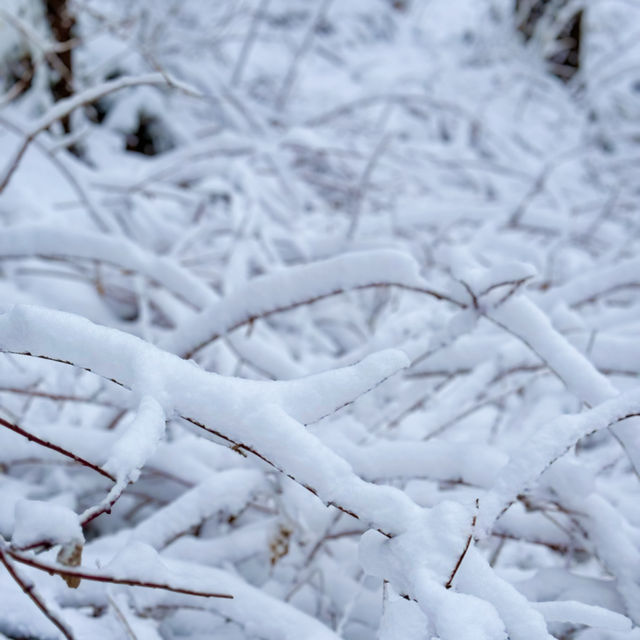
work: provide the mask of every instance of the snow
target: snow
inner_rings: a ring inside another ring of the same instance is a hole
[[[634,389],[599,405],[593,409],[574,415],[561,416],[547,425],[541,426],[535,434],[524,442],[518,451],[514,452],[509,461],[499,473],[490,496],[483,503],[483,510],[480,519],[480,526],[489,529],[495,520],[515,499],[517,495],[523,492],[555,461],[583,437],[610,426],[624,419],[631,414],[638,414],[640,410],[640,390]]]
[[[424,637],[427,632],[427,619],[421,612],[416,604],[403,598],[393,593],[386,602],[384,614],[380,627],[380,638],[383,640],[391,640],[396,637],[398,633],[402,633],[402,637],[408,640],[419,640]]]
[[[602,628],[620,632],[631,631],[632,622],[626,617],[598,606],[594,606],[574,601],[555,601],[553,602],[535,602],[535,608],[544,616],[547,621],[558,622],[565,622]]]
[[[348,290],[387,283],[408,287],[420,287],[424,282],[418,277],[418,264],[408,256],[398,252],[387,250],[358,252],[312,263],[287,268],[252,280],[241,288],[229,294],[222,300],[214,303],[190,321],[183,324],[180,331],[161,344],[164,348],[175,353],[192,354],[217,337],[253,319],[266,316],[279,309],[287,309]]]
[[[115,476],[118,483],[130,481],[134,482],[138,479],[141,469],[147,461],[155,452],[165,432],[165,416],[162,408],[154,398],[145,395],[141,401],[132,424],[127,426],[125,433],[113,444],[109,457],[103,466],[105,470],[111,473]]]
[[[157,553],[150,545],[137,541],[133,541],[128,544],[106,565],[105,570],[117,578],[123,580],[132,579],[144,582],[165,582],[170,581],[177,585],[176,580],[171,576],[168,568],[162,561]]]
[[[334,435],[323,439],[335,451],[347,460],[358,474],[365,479],[372,481],[385,479],[426,477],[437,479],[454,481],[459,480],[476,486],[488,488],[493,486],[500,470],[507,461],[507,456],[499,451],[487,446],[463,443],[448,442],[436,439],[425,442],[381,442],[369,445],[357,445],[348,438]]]
[[[6,0],[0,17],[0,336],[0,637],[197,640],[299,640],[418,640],[637,639],[640,620],[640,438],[637,155],[640,114],[640,8],[632,1],[517,3],[507,0],[401,0],[201,2],[65,1],[75,22],[72,41],[60,43],[40,0]]]
[[[41,225],[22,225],[4,230],[0,240],[0,256],[23,258],[35,255],[57,258],[70,257],[101,261],[129,270],[135,271],[162,285],[174,294],[186,300],[197,308],[205,306],[214,296],[212,291],[174,260],[151,253],[126,238],[112,236],[73,229],[65,229]]]
[[[144,542],[157,549],[163,547],[177,536],[200,524],[219,510],[225,510],[233,513],[241,510],[249,500],[262,486],[264,481],[262,475],[258,471],[234,469],[215,474],[192,489],[186,492],[170,505],[158,511],[135,527],[132,533],[133,540]]]
[[[19,500],[15,506],[15,523],[13,533],[11,538],[12,544],[18,547],[27,547],[35,543],[64,544],[71,542],[83,542],[84,538],[77,515],[71,510],[61,505],[42,501],[30,500]]]
[[[487,599],[495,608],[503,622],[511,640],[526,640],[530,638],[538,638],[548,640],[554,638],[548,633],[544,619],[533,605],[508,582],[499,578],[492,570],[484,558],[480,555],[475,547],[471,547],[456,577],[456,585],[465,591]]]
[[[306,423],[316,421],[350,402],[382,381],[408,365],[407,357],[399,350],[387,350],[369,356],[359,363],[339,370],[318,374],[294,381],[260,382],[222,376],[201,370],[198,366],[159,349],[131,335],[94,324],[72,314],[48,311],[34,307],[18,306],[0,317],[0,350],[15,353],[28,353],[73,364],[133,390],[142,397],[151,396],[142,407],[148,415],[141,423],[141,429],[148,422],[155,424],[159,421],[158,412],[152,405],[158,402],[166,413],[178,412],[207,422],[206,415],[214,410],[213,425],[219,421],[233,423],[244,410],[243,403],[256,408],[260,402],[270,404],[276,398],[293,417]],[[110,353],[118,353],[118,359],[111,358]]]
[[[0,637],[4,640],[13,636],[23,637],[27,636],[47,638],[55,637],[56,631],[52,624],[41,613],[35,604],[24,598],[24,593],[4,570],[0,576],[0,591],[2,595],[3,610],[2,615],[2,622],[0,628]]]
[[[496,610],[486,600],[453,591],[448,591],[438,582],[419,576],[421,579],[416,588],[416,596],[423,605],[437,630],[440,637],[444,640],[471,640],[475,638],[481,640],[506,640],[507,636],[504,626]]]

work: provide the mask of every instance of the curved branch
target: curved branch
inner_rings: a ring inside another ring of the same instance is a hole
[[[167,81],[164,75],[157,73],[132,77],[122,77],[90,88],[71,97],[61,100],[35,122],[28,132],[22,144],[5,170],[4,175],[0,180],[0,194],[5,189],[20,163],[29,146],[37,136],[58,121],[68,116],[79,107],[92,103],[109,94],[124,88],[143,85],[166,85]]]
[[[139,273],[150,281],[162,285],[175,296],[197,309],[203,308],[215,299],[213,292],[203,281],[169,257],[160,256],[145,250],[126,238],[84,231],[77,231],[41,225],[25,225],[5,230],[0,237],[0,258],[23,258],[36,257],[62,259],[79,259],[108,264],[126,271]]]
[[[342,255],[305,264],[293,266],[253,279],[223,298],[211,304],[201,313],[186,320],[179,329],[171,332],[160,344],[167,351],[179,354],[188,359],[216,339],[239,327],[274,314],[314,303],[320,300],[354,290],[393,286],[448,302],[464,309],[466,303],[429,287],[419,274],[419,265],[412,257],[394,250],[372,250]]]

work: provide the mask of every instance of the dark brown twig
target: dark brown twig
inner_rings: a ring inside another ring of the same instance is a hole
[[[476,508],[476,512],[472,519],[471,526],[471,530],[467,538],[464,548],[455,565],[445,585],[445,589],[451,589],[453,581],[467,553],[471,543],[473,535],[473,531],[475,527],[477,519],[477,513],[479,506],[479,500],[476,498],[475,504]]]
[[[346,293],[347,289],[340,288],[330,292],[286,305],[272,308],[257,314],[248,315],[230,326],[225,327],[224,331],[214,333],[181,356],[186,359],[191,359],[201,350],[219,338],[243,326],[268,317],[275,314],[288,311],[320,301],[328,298]],[[406,285],[401,283],[387,282],[379,282],[353,287],[353,291],[387,287],[396,287],[400,289],[434,297],[438,300],[448,302],[460,308],[466,308],[467,305],[443,293],[423,287]]]
[[[5,552],[18,562],[49,573],[65,576],[73,576],[82,580],[158,589],[189,595],[211,598],[233,599],[233,595],[172,586],[166,583],[128,578],[120,578],[103,574],[91,572],[85,569],[79,569],[59,564],[40,560],[34,556],[15,551],[9,548]],[[0,556],[2,556],[2,549],[0,549]]]
[[[18,434],[39,445],[54,451],[71,459],[78,463],[95,471],[105,477],[115,482],[115,477],[100,467],[64,448],[41,438],[0,417],[0,425]]]
[[[109,401],[105,401],[90,397],[86,397],[64,394],[58,394],[32,389],[28,389],[4,386],[0,388],[0,393],[10,393],[20,395],[27,395],[33,397],[51,400],[57,402],[70,402],[92,404],[112,408],[120,408],[119,406]]]
[[[24,592],[40,610],[61,632],[67,640],[75,640],[74,635],[65,623],[55,614],[48,608],[42,598],[37,592],[33,583],[27,579],[21,576],[18,570],[9,559],[3,548],[0,546],[0,561],[5,567],[12,578],[21,588]]]

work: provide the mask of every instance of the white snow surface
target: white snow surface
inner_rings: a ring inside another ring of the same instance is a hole
[[[15,506],[15,523],[11,542],[18,547],[26,547],[35,543],[41,542],[53,544],[64,544],[72,542],[84,542],[84,536],[77,515],[70,509],[62,505],[42,501],[30,500],[19,500]]]
[[[47,14],[42,0],[5,0],[0,11],[0,638],[187,640],[371,640],[637,640],[640,632],[640,345],[640,217],[637,176],[640,122],[640,5],[632,0],[563,2],[359,0],[218,0],[90,0],[56,3],[71,16]]]

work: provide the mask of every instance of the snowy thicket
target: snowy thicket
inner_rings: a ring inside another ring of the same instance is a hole
[[[640,638],[640,257],[640,4],[635,0],[215,0],[3,0],[0,14],[0,638],[359,640],[631,640]]]

